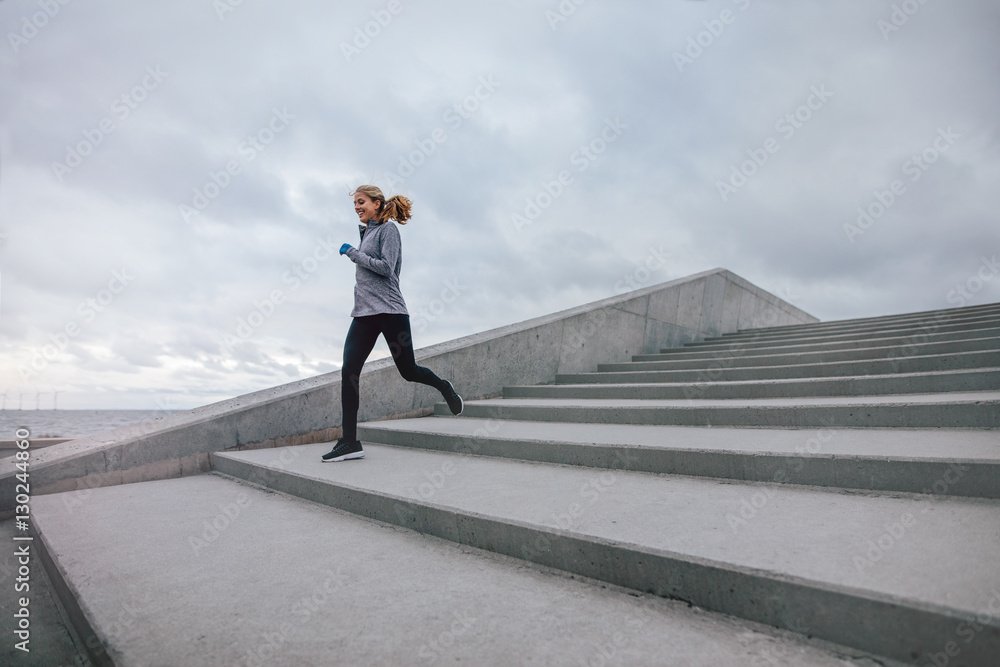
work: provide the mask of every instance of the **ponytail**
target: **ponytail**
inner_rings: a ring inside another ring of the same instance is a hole
[[[379,221],[394,220],[400,224],[405,224],[411,217],[412,201],[407,197],[400,195],[392,195],[382,206],[379,216]]]

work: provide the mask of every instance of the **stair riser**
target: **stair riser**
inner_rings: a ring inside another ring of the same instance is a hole
[[[556,384],[671,382],[702,382],[835,377],[913,373],[1000,367],[1000,351],[983,352],[885,360],[873,360],[824,364],[807,364],[770,367],[721,367],[699,370],[585,373],[556,375]]]
[[[628,447],[458,436],[444,434],[411,432],[359,425],[359,437],[362,441],[405,447],[605,469],[718,478],[753,482],[784,483],[886,492],[904,492],[1000,499],[1000,464],[969,461],[932,462],[897,459],[822,456],[823,441],[836,437],[836,431],[803,432],[802,453],[792,455],[657,449],[650,447]]]
[[[285,493],[429,535],[633,589],[680,600],[708,609],[799,632],[805,627],[810,635],[897,659],[934,652],[954,638],[956,624],[975,620],[936,610],[907,607],[873,596],[818,585],[797,579],[661,552],[650,551],[542,526],[530,525],[437,507],[412,500],[338,486],[276,470],[268,470],[216,456],[216,470]],[[1000,651],[1000,623],[981,632],[979,641],[963,650],[963,658],[975,665]]]
[[[815,343],[754,342],[750,341],[730,343],[716,339],[711,344],[703,342],[687,344],[683,347],[661,349],[659,353],[647,355],[634,355],[638,357],[648,357],[652,360],[679,358],[712,358],[750,352],[765,354],[771,351],[778,353],[787,352],[800,352],[833,351],[851,349],[859,349],[875,346],[888,346],[897,345],[905,348],[919,344],[988,339],[1000,337],[1000,327],[970,331],[939,333],[920,332],[904,336],[867,337],[844,341],[830,341]]]
[[[749,359],[762,359],[767,366],[766,360],[831,361],[913,356],[933,354],[1000,349],[1000,335],[993,337],[977,338],[958,341],[912,342],[905,344],[891,344],[876,340],[866,345],[857,344],[851,348],[835,349],[790,350],[785,347],[749,348],[730,347],[725,350],[697,353],[687,356],[664,354],[633,355],[631,363],[703,363],[732,358]]]
[[[757,343],[763,342],[789,344],[797,342],[806,343],[818,343],[829,341],[861,340],[894,336],[911,336],[918,337],[923,334],[974,331],[997,328],[999,321],[995,318],[980,321],[958,324],[943,324],[932,322],[910,327],[889,328],[860,332],[847,332],[823,334],[806,331],[800,333],[778,334],[764,334],[753,331],[690,343],[688,347],[698,347],[711,344],[730,344],[743,341]]]
[[[635,360],[629,362],[598,365],[600,371],[699,369],[718,364],[730,366],[769,366],[811,363],[832,363],[844,361],[903,358],[913,356],[922,356],[993,350],[1000,350],[1000,338],[965,342],[867,348],[854,350],[780,354],[762,354],[746,351],[725,355],[719,355],[706,359],[684,360]]]
[[[468,417],[553,422],[691,426],[724,426],[780,428],[829,428],[834,425],[839,428],[1000,428],[1000,402],[973,403],[917,404],[844,406],[834,405],[819,406],[701,407],[680,407],[522,406],[467,404],[463,415]],[[435,406],[435,414],[442,416],[451,415],[445,404]]]
[[[752,384],[692,384],[678,385],[656,384],[639,384],[623,386],[598,386],[570,384],[504,387],[503,398],[562,398],[658,400],[691,399],[735,399],[914,394],[923,393],[1000,390],[1000,369],[994,371],[922,376],[903,376],[891,375],[855,378],[810,380],[798,382],[763,382]]]
[[[1000,318],[1000,308],[995,303],[978,310],[967,310],[957,313],[949,314],[945,311],[938,311],[883,318],[877,318],[866,321],[853,320],[837,321],[748,329],[744,329],[730,335],[738,335],[746,332],[777,333],[792,332],[815,329],[821,331],[854,329],[861,330],[890,326],[903,326],[918,325],[930,321],[945,323],[957,323],[994,318]]]

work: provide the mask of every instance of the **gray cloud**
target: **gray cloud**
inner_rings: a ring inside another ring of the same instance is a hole
[[[985,0],[927,4],[883,36],[894,3],[657,2],[583,3],[564,21],[549,25],[559,3],[406,1],[369,42],[353,41],[379,17],[386,23],[386,3],[242,3],[220,17],[210,2],[191,0],[152,6],[109,0],[67,4],[29,39],[15,37],[38,8],[36,1],[6,0],[0,6],[6,41],[0,47],[0,158],[3,378],[6,387],[53,386],[65,407],[188,407],[337,368],[353,300],[353,264],[322,249],[357,239],[357,223],[347,195],[353,185],[371,181],[415,200],[415,219],[405,227],[403,285],[420,347],[618,293],[653,251],[669,255],[650,283],[723,266],[824,319],[948,307],[948,293],[1000,250],[996,212],[1000,203],[996,26],[1000,10]],[[852,244],[844,229],[898,178],[907,188]],[[771,138],[779,147],[723,202],[718,186]],[[960,136],[912,181],[905,164],[933,143],[940,127]],[[591,160],[579,152],[615,120],[626,127]],[[125,268],[136,276],[99,311],[82,303],[104,299],[114,272]],[[816,86],[832,92],[804,121],[778,123],[807,103]],[[1000,280],[986,284],[974,302],[1000,299]],[[76,150],[89,153],[67,171],[53,166]],[[546,202],[530,225],[518,225],[531,202]],[[193,206],[198,189],[207,204],[197,215],[182,215],[181,205]],[[60,335],[71,322],[80,330],[57,351]],[[552,184],[564,170],[573,178],[554,197]],[[269,127],[276,110],[290,117],[279,132]],[[459,294],[445,308],[440,298],[447,289]]]

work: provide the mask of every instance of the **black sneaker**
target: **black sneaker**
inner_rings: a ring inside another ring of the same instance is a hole
[[[453,415],[460,415],[464,409],[464,402],[460,395],[455,391],[454,387],[450,381],[446,381],[448,385],[448,390],[442,393]]]
[[[364,458],[364,453],[361,442],[357,440],[350,441],[341,438],[337,442],[332,450],[321,457],[324,462],[337,462],[347,460]]]

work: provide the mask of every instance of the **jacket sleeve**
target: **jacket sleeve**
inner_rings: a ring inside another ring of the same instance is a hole
[[[356,248],[349,249],[346,254],[355,263],[385,277],[393,276],[394,269],[401,252],[401,239],[398,231],[394,226],[390,226],[381,234],[379,251],[381,256],[377,257],[367,254]],[[385,222],[386,225],[392,225],[392,222]]]

